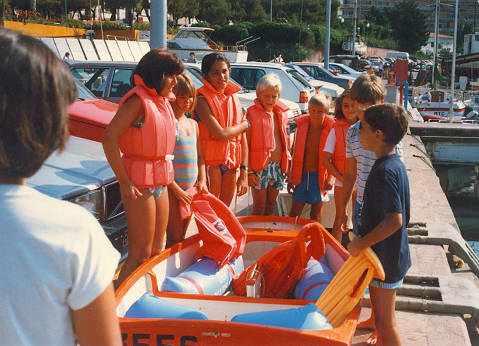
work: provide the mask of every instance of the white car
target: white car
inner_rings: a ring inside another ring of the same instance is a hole
[[[252,91],[256,90],[256,86],[259,79],[264,75],[268,73],[274,73],[280,78],[282,85],[281,98],[298,103],[302,113],[306,113],[308,110],[308,104],[310,97],[315,94],[315,89],[293,69],[287,67],[282,64],[278,63],[250,62],[244,62],[242,63],[231,63],[231,77],[241,85],[246,90]]]
[[[203,84],[201,80],[201,68],[199,64],[185,63],[185,69],[186,71],[192,79],[196,89],[200,88]],[[238,97],[241,103],[244,114],[248,108],[253,105],[256,97],[256,92],[248,92],[248,90],[244,90],[243,92],[238,93]],[[302,114],[302,112],[298,104],[295,102],[290,101],[280,97],[280,101],[290,108],[288,112],[288,117],[292,118]],[[240,84],[232,78],[231,79],[238,84]]]

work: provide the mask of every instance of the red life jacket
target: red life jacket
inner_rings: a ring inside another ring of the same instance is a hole
[[[292,160],[292,165],[289,180],[294,186],[301,184],[303,169],[304,157],[306,145],[306,141],[310,123],[310,114],[306,114],[295,118],[297,128],[295,136],[294,149]],[[323,151],[330,131],[334,124],[334,120],[327,115],[324,119],[322,126],[323,128],[321,133],[318,154],[319,155],[318,162],[318,184],[322,192],[324,192],[324,185],[328,176],[328,172],[323,164]]]
[[[232,259],[238,257],[243,254],[246,241],[246,232],[236,217],[224,203],[213,195],[207,192],[199,192],[195,186],[187,190],[193,197],[192,203],[186,204],[180,201],[180,212],[181,218],[185,219],[193,214],[197,222],[198,229],[203,245],[198,250],[195,256],[196,258],[207,257],[216,261],[221,268]]]
[[[249,168],[254,171],[260,171],[266,168],[270,160],[271,152],[275,149],[274,127],[275,117],[268,114],[260,103],[258,99],[255,99],[255,104],[248,108],[246,116],[252,126],[249,128],[250,134],[248,143],[249,149],[248,153],[249,163]],[[287,110],[290,109],[279,100],[273,108],[277,121],[275,126],[280,126],[281,137],[283,148],[283,152],[280,164],[283,171],[286,172],[290,156],[289,135],[287,134],[288,118]]]
[[[242,89],[230,80],[227,85],[223,94],[219,92],[208,82],[203,77],[202,81],[205,84],[196,91],[204,97],[208,104],[212,113],[222,128],[226,128],[240,123],[243,119],[243,115],[240,102],[236,93]],[[200,141],[205,162],[209,166],[217,166],[224,163],[228,168],[235,168],[239,167],[242,153],[241,148],[242,138],[242,134],[225,141],[215,139],[201,121],[198,122],[199,129]],[[226,97],[226,101],[220,100]]]
[[[336,140],[335,143],[335,147],[334,152],[332,156],[332,162],[339,172],[344,175],[346,168],[346,136],[350,126],[352,126],[344,119],[336,119],[334,125],[334,131]]]
[[[167,98],[158,95],[155,89],[147,87],[139,75],[134,75],[135,87],[128,92],[121,100],[119,107],[130,97],[135,94],[139,97],[142,103],[144,111],[144,121],[141,127],[129,126],[127,130],[120,136],[119,143],[120,150],[123,154],[122,159],[123,164],[128,175],[132,182],[139,188],[155,187],[169,184],[173,181],[174,173],[172,161],[176,138],[176,121],[173,110]],[[170,94],[170,96],[174,101],[174,94]]]

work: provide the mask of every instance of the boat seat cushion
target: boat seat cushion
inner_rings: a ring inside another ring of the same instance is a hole
[[[155,296],[149,293],[146,293],[138,299],[128,310],[125,315],[126,318],[158,318],[181,319],[189,319],[208,320],[207,316],[202,312],[196,309],[186,306],[174,303],[164,299]]]

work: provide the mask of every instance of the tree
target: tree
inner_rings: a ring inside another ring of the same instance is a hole
[[[231,18],[235,23],[248,21],[249,22],[258,23],[265,20],[269,18],[269,14],[266,14],[265,10],[263,6],[259,1],[255,0],[239,0],[235,1],[230,1],[231,7]]]
[[[420,12],[415,2],[409,1],[402,1],[394,6],[393,11],[394,15],[392,19],[393,37],[397,42],[399,50],[414,53],[426,44],[429,34],[429,33],[426,29],[425,19],[424,14]]]
[[[186,17],[189,19],[197,17],[197,16],[199,12],[199,4],[197,0],[186,0],[186,7],[184,15]]]
[[[173,20],[176,22],[181,18],[185,16],[186,8],[187,4],[187,0],[169,0],[167,6],[168,4],[168,13],[172,15],[173,16]]]
[[[207,22],[211,24],[217,24],[222,25],[227,24],[231,16],[231,12],[229,3],[225,0],[199,0],[199,11],[197,17],[198,20]]]

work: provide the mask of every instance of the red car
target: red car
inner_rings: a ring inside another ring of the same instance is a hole
[[[118,109],[118,104],[101,99],[99,99],[94,95],[84,86],[80,83],[76,82],[79,94],[77,99],[69,108],[69,117],[68,124],[70,133],[75,136],[101,142],[103,133],[104,130],[116,113]]]

